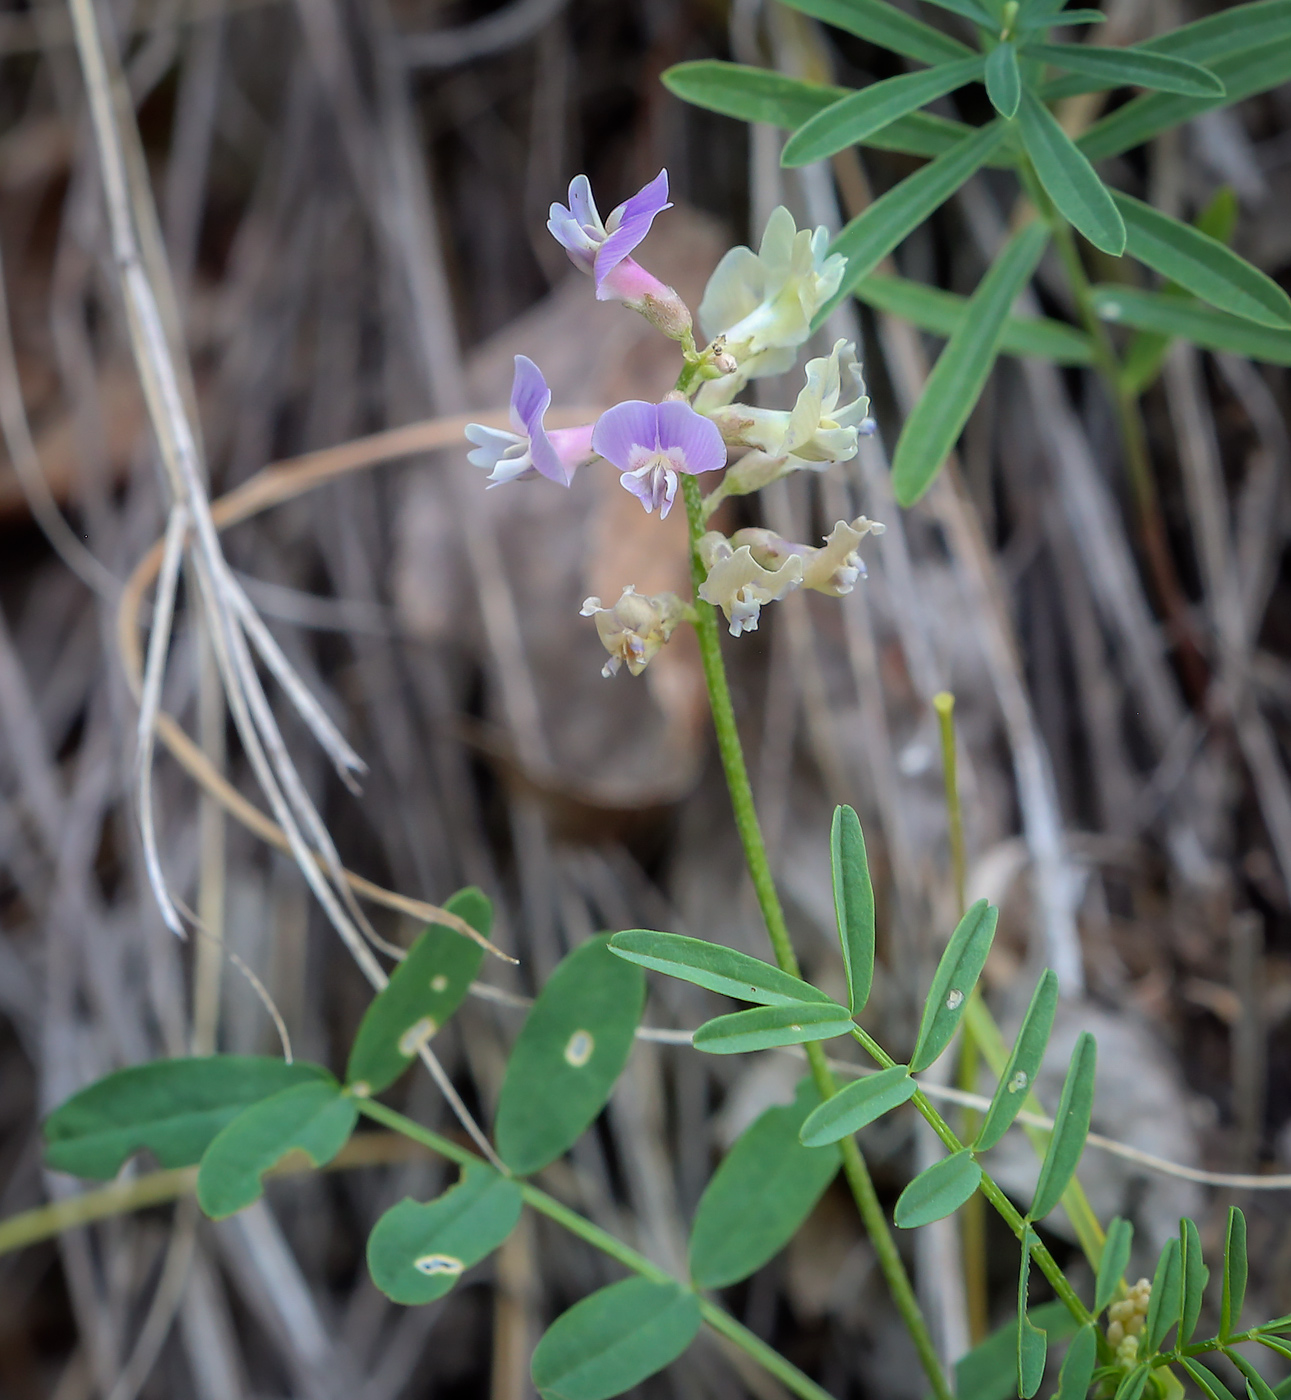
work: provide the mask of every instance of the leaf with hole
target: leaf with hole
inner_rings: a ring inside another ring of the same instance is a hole
[[[1089,1322],[1077,1332],[1070,1345],[1061,1367],[1056,1400],[1084,1400],[1088,1393],[1097,1363],[1097,1351],[1098,1333],[1095,1325]]]
[[[1072,1055],[1055,1119],[1055,1126],[1041,1169],[1029,1217],[1035,1220],[1041,1220],[1055,1208],[1072,1177],[1080,1160],[1089,1130],[1095,1084],[1096,1044],[1091,1033],[1083,1032],[1078,1039]]]
[[[836,305],[898,245],[997,152],[1003,140],[1006,127],[997,121],[970,135],[889,190],[843,228],[830,246],[830,252],[844,255],[848,260],[838,292],[816,315],[813,330],[823,323]]]
[[[1021,1256],[1018,1287],[1017,1342],[1017,1392],[1021,1400],[1031,1400],[1038,1390],[1043,1378],[1047,1353],[1047,1333],[1033,1323],[1028,1313],[1029,1292],[1030,1252],[1034,1234],[1028,1222],[1024,1227],[1021,1239]]]
[[[523,1202],[520,1185],[481,1163],[464,1166],[459,1182],[433,1201],[423,1203],[406,1198],[383,1213],[367,1240],[367,1262],[374,1284],[395,1302],[407,1305],[425,1304],[449,1292],[466,1269],[481,1261],[504,1242],[520,1218]]]
[[[883,0],[785,0],[791,8],[852,34],[880,47],[923,63],[935,64],[968,56],[972,52],[964,44]]]
[[[1159,1258],[1153,1281],[1145,1327],[1145,1338],[1149,1354],[1157,1353],[1166,1334],[1180,1318],[1183,1304],[1183,1286],[1180,1242],[1178,1238],[1171,1238],[1164,1247]]]
[[[685,1351],[699,1331],[701,1316],[697,1296],[675,1283],[633,1277],[603,1288],[585,1298],[557,1318],[539,1342],[532,1356],[531,1376],[542,1400],[609,1400],[667,1366]]]
[[[1179,1359],[1181,1365],[1208,1400],[1236,1400],[1231,1391],[1217,1376],[1196,1359],[1184,1356]]]
[[[929,1067],[947,1047],[957,1028],[965,1005],[975,986],[990,949],[998,920],[998,911],[985,900],[978,900],[963,916],[951,937],[937,967],[926,1003],[910,1068],[916,1073]]]
[[[1041,977],[974,1145],[977,1151],[985,1151],[997,1144],[1011,1125],[1024,1104],[1038,1074],[1052,1028],[1058,997],[1057,974],[1047,968]]]
[[[1068,71],[1096,79],[1109,87],[1138,86],[1192,97],[1221,98],[1225,95],[1223,83],[1208,70],[1186,60],[1137,47],[1115,48],[1100,45],[1029,43],[1023,48],[1026,56]]]
[[[450,928],[433,924],[420,936],[391,975],[389,983],[367,1007],[351,1050],[346,1073],[347,1084],[366,1084],[366,1093],[377,1094],[389,1086],[408,1066],[421,1048],[444,1026],[465,997],[482,961],[484,949]],[[456,892],[445,906],[487,938],[492,926],[492,905],[480,891],[472,888]]]
[[[692,1225],[689,1248],[690,1275],[698,1288],[722,1288],[748,1277],[778,1253],[795,1234],[837,1172],[841,1159],[837,1147],[804,1147],[799,1139],[800,1128],[820,1098],[808,1079],[799,1084],[793,1105],[768,1108],[742,1133],[721,1162],[701,1196]]]
[[[853,294],[867,305],[896,316],[945,339],[953,335],[965,320],[970,304],[969,298],[905,278],[872,273],[855,287]],[[1051,318],[1009,315],[1006,320],[999,344],[1000,353],[1048,360],[1061,365],[1088,365],[1093,363],[1092,341],[1081,330]]]
[[[898,503],[907,507],[917,501],[934,479],[955,444],[979,398],[996,359],[1011,307],[1035,270],[1048,239],[1048,229],[1037,220],[1013,235],[982,279],[970,301],[963,320],[939,356],[921,396],[907,418],[893,457],[892,487]]]
[[[793,1005],[762,1006],[716,1018],[701,1025],[693,1035],[694,1048],[712,1054],[735,1054],[824,1040],[850,1033],[854,1024],[847,1009],[835,1003],[812,1002]]]
[[[495,1128],[496,1147],[504,1163],[520,1176],[534,1173],[563,1154],[602,1111],[630,1053],[644,1003],[644,975],[638,967],[610,954],[608,933],[587,940],[561,960],[534,1003],[512,1049],[499,1098]]]
[[[195,1165],[216,1135],[246,1108],[294,1085],[331,1080],[321,1066],[303,1062],[289,1063],[273,1057],[214,1055],[207,1057],[160,1060],[116,1072],[84,1088],[53,1111],[43,1124],[48,1167],[95,1180],[110,1180],[133,1154],[148,1149],[164,1169]]]
[[[875,904],[862,828],[856,812],[850,806],[838,806],[835,810],[831,827],[831,869],[836,923],[844,961],[849,993],[849,1008],[854,1015],[860,1012],[868,1000],[873,980],[875,947]]]
[[[985,69],[985,83],[989,99],[998,113],[1006,119],[1012,119],[1016,113],[1021,99],[1021,79],[1016,46],[1011,42],[1003,42],[990,52]]]
[[[1126,237],[1124,225],[1110,194],[1081,150],[1072,142],[1047,107],[1027,89],[1022,96],[1018,118],[1023,145],[1045,190],[1060,213],[1092,243],[1102,251],[1118,257],[1124,252]]]
[[[1239,1207],[1230,1206],[1226,1226],[1219,1338],[1226,1339],[1238,1327],[1244,1302],[1248,1273],[1245,1217]]]
[[[906,1066],[894,1066],[852,1081],[816,1108],[802,1125],[801,1142],[813,1147],[836,1142],[858,1131],[908,1101],[918,1088]]]
[[[1178,296],[1103,284],[1092,288],[1090,300],[1095,313],[1103,320],[1190,341],[1202,348],[1229,352],[1273,364],[1291,365],[1291,331],[1274,330]]]
[[[1182,1306],[1178,1340],[1180,1346],[1186,1345],[1191,1339],[1199,1319],[1205,1289],[1209,1280],[1209,1270],[1204,1263],[1199,1232],[1195,1222],[1185,1218],[1181,1223],[1180,1246],[1182,1289]]]
[[[1095,1314],[1101,1313],[1115,1298],[1129,1262],[1134,1230],[1132,1223],[1121,1217],[1115,1217],[1108,1226],[1098,1266],[1095,1290]]]
[[[735,999],[769,1005],[792,1005],[815,1001],[833,1005],[832,1000],[810,984],[752,956],[714,943],[675,934],[645,930],[628,930],[614,934],[609,943],[611,952],[628,962],[684,980]]]
[[[981,1182],[982,1170],[969,1149],[963,1149],[923,1170],[907,1186],[898,1198],[893,1219],[899,1228],[910,1229],[926,1225],[952,1214],[972,1196]]]
[[[203,1211],[215,1220],[227,1217],[255,1202],[262,1195],[264,1174],[292,1153],[301,1152],[316,1167],[323,1166],[339,1152],[353,1131],[358,1112],[355,1100],[330,1078],[293,1086],[245,1109],[215,1136],[200,1160],[196,1196]]]
[[[800,127],[784,146],[780,160],[783,166],[795,167],[816,162],[865,140],[873,133],[913,111],[982,77],[985,61],[978,55],[880,81],[847,95]]]

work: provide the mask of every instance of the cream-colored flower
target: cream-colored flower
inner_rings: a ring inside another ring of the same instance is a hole
[[[602,676],[612,677],[625,663],[632,675],[639,675],[657,652],[670,638],[678,623],[685,619],[688,607],[675,594],[667,593],[651,596],[639,595],[631,584],[624,589],[619,601],[611,608],[603,607],[599,597],[588,597],[583,604],[579,615],[594,618],[600,639],[610,657],[602,670]]]
[[[730,540],[731,547],[748,547],[755,561],[767,568],[781,567],[791,557],[802,561],[802,586],[835,597],[841,597],[851,592],[858,578],[866,576],[865,566],[858,553],[858,546],[867,534],[881,534],[886,527],[863,516],[849,523],[839,520],[825,540],[823,547],[814,547],[791,542],[768,530],[751,528],[738,531]]]
[[[736,547],[718,532],[710,532],[699,540],[698,551],[709,573],[698,594],[703,600],[722,609],[728,621],[730,634],[737,637],[744,632],[757,629],[761,606],[769,602],[779,600],[799,586],[803,577],[802,560],[795,555],[788,556],[774,569],[765,568],[755,560],[748,544]]]

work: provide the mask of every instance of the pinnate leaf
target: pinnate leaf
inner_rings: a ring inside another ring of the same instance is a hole
[[[999,44],[988,56],[985,71],[985,81],[988,95],[992,104],[998,113],[1006,119],[1012,119],[1016,113],[1021,99],[1021,80],[1016,46],[1010,41]]]
[[[809,1080],[802,1081],[793,1105],[768,1108],[744,1131],[721,1162],[701,1197],[692,1227],[689,1248],[689,1268],[696,1286],[706,1289],[726,1287],[754,1273],[789,1242],[837,1172],[841,1160],[837,1147],[804,1147],[798,1138],[804,1120],[820,1100]]]
[[[289,1087],[331,1078],[322,1067],[302,1062],[290,1063],[270,1057],[220,1055],[155,1061],[116,1072],[86,1087],[62,1104],[45,1120],[46,1160],[50,1168],[93,1179],[108,1180],[138,1151],[148,1149],[163,1168],[195,1165],[215,1136],[244,1109]]]
[[[985,900],[979,900],[966,913],[957,926],[938,965],[925,1006],[914,1053],[910,1063],[911,1070],[917,1072],[928,1068],[944,1050],[953,1036],[988,955],[998,920],[998,911]]]
[[[1248,1271],[1245,1216],[1239,1207],[1230,1206],[1226,1228],[1221,1303],[1220,1338],[1227,1338],[1239,1326],[1246,1288]]]
[[[894,1066],[854,1080],[815,1109],[802,1126],[801,1142],[812,1147],[836,1142],[857,1131],[908,1101],[916,1093],[917,1085],[906,1066]]]
[[[946,1217],[962,1206],[976,1191],[982,1179],[982,1170],[969,1149],[963,1149],[926,1168],[909,1183],[898,1199],[894,1214],[895,1224],[900,1228],[916,1228]]]
[[[1058,999],[1058,984],[1056,973],[1047,968],[1042,975],[976,1140],[975,1150],[984,1151],[994,1146],[1009,1128],[1024,1104],[1041,1065],[1052,1027]]]
[[[1072,1055],[1055,1119],[1055,1127],[1041,1169],[1030,1213],[1030,1219],[1041,1220],[1055,1208],[1075,1171],[1083,1151],[1089,1129],[1095,1083],[1096,1044],[1091,1033],[1083,1032],[1078,1039]]]
[[[1097,1273],[1095,1293],[1095,1314],[1100,1313],[1115,1299],[1119,1285],[1123,1280],[1130,1256],[1134,1230],[1131,1222],[1121,1217],[1115,1217],[1108,1226]]]
[[[873,980],[875,949],[875,904],[862,828],[856,812],[848,805],[835,808],[831,829],[831,871],[837,927],[844,960],[849,993],[849,1008],[854,1015],[860,1012],[868,1000]]]
[[[406,1198],[382,1214],[368,1239],[367,1256],[368,1268],[377,1287],[394,1301],[406,1305],[425,1304],[450,1292],[463,1272],[481,1260],[503,1243],[519,1219],[524,1201],[519,1185],[483,1164],[467,1164],[458,1183],[436,1199],[426,1204]]]
[[[353,1130],[358,1111],[355,1100],[330,1078],[290,1087],[247,1108],[218,1133],[203,1154],[198,1172],[197,1197],[203,1212],[215,1219],[227,1217],[255,1202],[262,1193],[262,1176],[291,1153],[302,1152],[315,1167],[325,1165],[341,1150]]]
[[[515,1174],[528,1175],[544,1167],[564,1153],[601,1112],[631,1050],[644,1003],[644,975],[638,967],[610,954],[608,933],[585,941],[562,960],[533,1004],[512,1050],[499,1098],[495,1130],[498,1153]]]
[[[1100,250],[1119,257],[1124,251],[1126,238],[1124,225],[1110,194],[1081,150],[1076,147],[1049,110],[1030,90],[1022,94],[1018,120],[1024,147],[1044,188],[1061,214]]]
[[[679,1285],[634,1277],[606,1287],[583,1299],[554,1321],[535,1349],[531,1365],[531,1377],[543,1400],[608,1400],[662,1369],[685,1351],[699,1330],[701,1318],[697,1297]]]
[[[693,1037],[694,1048],[713,1054],[734,1054],[830,1039],[850,1032],[854,1024],[847,1009],[835,1003],[810,1002],[793,1005],[762,1006],[712,1019],[698,1028]]]
[[[833,1005],[832,1000],[810,984],[752,956],[718,944],[674,934],[644,930],[628,930],[614,934],[609,943],[611,952],[628,962],[678,978],[740,1000],[768,1005],[792,1005],[814,1001]]]

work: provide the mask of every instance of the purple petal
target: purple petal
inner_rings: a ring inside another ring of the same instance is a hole
[[[614,211],[609,221],[614,227],[608,238],[603,242],[596,256],[596,277],[598,288],[606,276],[641,243],[647,234],[656,215],[671,206],[668,200],[668,176],[665,168],[645,187]]]
[[[602,415],[593,429],[592,445],[597,453],[611,462],[622,471],[628,471],[636,465],[633,461],[633,447],[642,447],[648,452],[656,452],[659,439],[658,420],[660,406],[643,401],[621,402]]]
[[[719,469],[726,464],[727,454],[721,434],[715,423],[697,412],[684,402],[673,400],[657,405],[658,440],[660,448],[666,451],[671,448],[679,449],[686,465],[679,468],[693,474]]]
[[[524,355],[515,355],[515,371],[510,403],[511,410],[517,430],[523,429],[531,438],[536,429],[541,430],[543,416],[551,401],[551,392],[538,366]]]
[[[569,204],[568,209],[580,225],[592,228],[600,228],[601,223],[588,178],[585,174],[578,174],[570,183],[568,194]]]

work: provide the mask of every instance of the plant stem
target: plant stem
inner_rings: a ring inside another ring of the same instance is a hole
[[[695,590],[696,630],[721,760],[748,869],[778,967],[792,975],[800,975],[759,824],[736,721],[721,649],[716,611],[698,595],[707,574],[694,546],[704,530],[702,493],[696,476],[681,476],[690,532],[692,578]],[[928,1328],[888,1224],[863,1157],[854,1138],[848,1137],[840,1143],[845,1175],[895,1303],[912,1340],[937,1400],[950,1400],[952,1393]],[[820,1043],[805,1045],[812,1076],[822,1101],[832,1096],[837,1088]]]
[[[517,1181],[525,1203],[554,1222],[639,1275],[660,1283],[680,1282],[643,1255],[529,1182]],[[828,1393],[711,1300],[699,1298],[700,1313],[711,1328],[739,1348],[803,1400],[832,1400]],[[361,1113],[461,1165],[487,1165],[480,1156],[372,1099],[358,1102]]]

